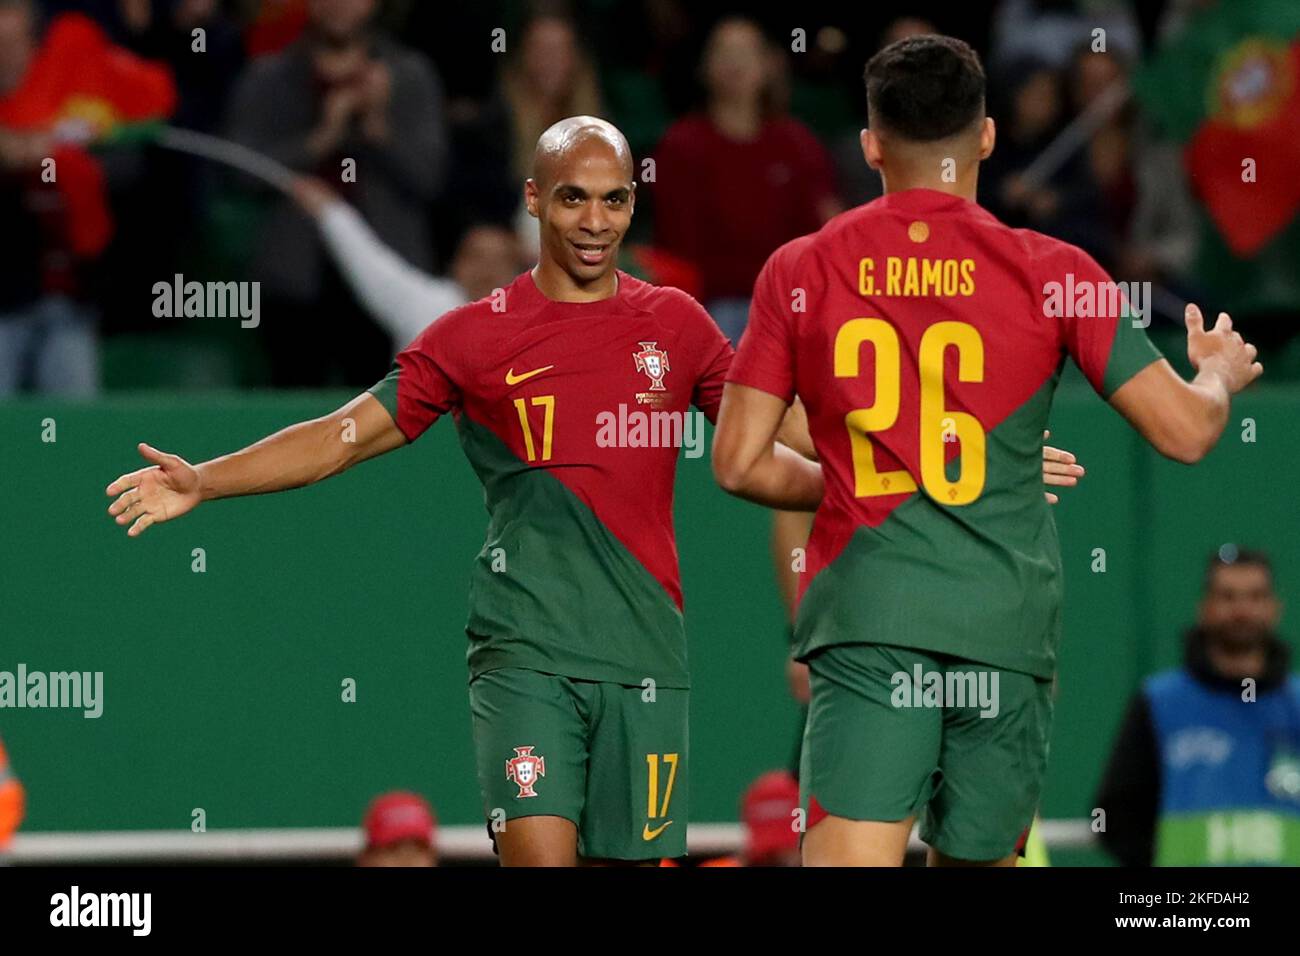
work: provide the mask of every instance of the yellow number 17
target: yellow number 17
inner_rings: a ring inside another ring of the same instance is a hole
[[[958,379],[963,382],[981,382],[984,376],[984,346],[977,328],[965,322],[943,321],[930,326],[922,336],[918,354],[920,396],[919,437],[921,480],[928,494],[947,505],[967,505],[978,498],[984,486],[986,471],[986,435],[978,420],[969,414],[944,408],[944,355],[949,345],[958,349]],[[860,354],[863,343],[872,344],[875,357],[875,397],[871,407],[852,410],[844,418],[850,438],[857,498],[917,491],[916,482],[906,470],[880,472],[875,469],[873,445],[868,433],[890,429],[898,419],[901,397],[900,341],[897,332],[889,323],[877,318],[856,318],[845,323],[837,333],[834,348],[834,375],[843,379],[860,375]],[[948,481],[945,465],[946,442],[960,441],[961,469],[956,481]]]
[[[552,394],[532,397],[532,405],[544,407],[543,435],[541,461],[549,461],[552,456],[552,448],[555,400]],[[515,398],[514,403],[523,433],[527,459],[530,463],[537,460],[537,456],[524,398]]]

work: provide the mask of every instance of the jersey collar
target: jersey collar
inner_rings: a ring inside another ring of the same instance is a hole
[[[566,302],[549,299],[537,286],[529,269],[522,273],[512,284],[508,299],[513,299],[515,304],[523,307],[574,316],[596,314],[633,314],[645,311],[632,304],[629,295],[637,280],[621,270],[616,270],[618,286],[615,294],[607,298],[588,302]]]
[[[969,214],[992,218],[990,213],[976,203],[959,196],[936,190],[925,188],[914,188],[886,194],[878,200],[885,208],[912,214],[930,214],[954,211],[963,211]]]

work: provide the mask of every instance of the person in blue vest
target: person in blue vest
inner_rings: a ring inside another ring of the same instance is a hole
[[[1105,815],[1099,842],[1120,863],[1131,866],[1232,865],[1300,865],[1300,679],[1289,674],[1289,648],[1276,632],[1283,607],[1275,591],[1271,564],[1265,553],[1225,545],[1209,560],[1197,625],[1187,634],[1184,666],[1149,677],[1128,706],[1095,802]]]

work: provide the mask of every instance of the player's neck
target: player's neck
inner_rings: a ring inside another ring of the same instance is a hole
[[[617,270],[612,268],[605,274],[587,283],[580,283],[554,262],[543,257],[531,271],[533,282],[541,293],[549,300],[560,302],[592,302],[614,297],[618,291],[618,279]]]
[[[947,183],[942,175],[935,176],[932,170],[928,170],[923,173],[913,170],[881,170],[883,192],[887,194],[920,188],[946,193],[972,202],[976,202],[978,171],[978,165],[969,170],[959,171],[954,181]]]

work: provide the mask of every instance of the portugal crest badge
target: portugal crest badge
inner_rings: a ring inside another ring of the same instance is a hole
[[[537,779],[545,776],[545,768],[544,757],[533,755],[534,746],[514,747],[516,756],[506,761],[506,778],[516,783],[519,788],[518,798],[534,797],[538,795],[535,790]]]
[[[670,370],[667,351],[657,349],[657,342],[638,342],[642,350],[633,353],[637,372],[644,372],[651,381],[650,391],[665,391],[663,380],[666,373]]]

